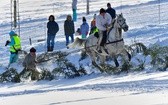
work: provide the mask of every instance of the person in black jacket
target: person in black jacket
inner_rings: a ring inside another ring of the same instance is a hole
[[[74,42],[74,36],[75,30],[74,23],[72,19],[71,15],[67,15],[67,17],[64,23],[64,29],[66,40],[66,47],[69,43],[69,37],[71,37],[71,42]],[[67,48],[68,48],[68,47],[67,46]]]
[[[54,42],[56,34],[59,30],[59,26],[58,25],[55,21],[55,17],[52,15],[50,15],[48,20],[50,21],[47,23],[47,29],[48,27],[47,34],[47,51],[53,51],[54,45],[55,43]]]
[[[107,3],[107,7],[106,12],[110,14],[112,18],[113,21],[116,17],[116,12],[114,8],[112,8],[110,3]]]

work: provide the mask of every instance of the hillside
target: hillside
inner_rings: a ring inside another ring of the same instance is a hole
[[[146,60],[144,70],[140,71],[110,75],[105,73],[101,73],[93,67],[89,58],[79,62],[80,56],[80,52],[75,52],[67,56],[67,59],[77,67],[82,64],[89,74],[87,75],[70,79],[60,78],[50,81],[30,81],[19,83],[0,83],[0,105],[70,105],[143,105],[168,105],[168,71],[161,72],[150,65],[150,57],[148,56],[144,58],[141,53],[135,56],[130,62],[135,63],[136,57]],[[166,0],[161,0],[160,5],[157,0],[130,0],[129,2],[124,0],[119,2],[118,0],[110,1],[112,0],[90,0],[91,9],[89,15],[86,15],[85,11],[86,5],[85,0],[78,0],[78,20],[75,24],[76,30],[82,22],[81,17],[85,15],[89,24],[94,13],[98,14],[99,9],[103,7],[106,8],[106,3],[111,1],[118,14],[122,12],[130,28],[128,32],[122,34],[126,45],[130,45],[136,42],[140,42],[149,47],[155,44],[162,46],[167,46],[168,36],[168,26],[167,22],[168,16],[167,17],[168,1]],[[46,52],[46,41],[37,42],[38,39],[46,39],[46,22],[47,24],[49,14],[54,14],[59,25],[60,29],[56,37],[54,51],[72,52],[76,49],[66,49],[63,24],[67,14],[71,14],[71,0],[20,0],[20,17],[21,33],[22,47],[25,51],[29,51],[32,46],[36,48],[38,56],[42,53]],[[11,22],[10,17],[10,1],[0,0],[0,37],[2,40],[0,43],[0,73],[4,72],[9,60],[9,48],[5,47],[4,44],[9,37],[8,33],[10,29]],[[54,69],[56,63],[48,62],[43,64],[39,64],[37,68],[46,68],[50,70]],[[12,66],[16,68],[20,72],[23,68],[21,64],[15,64]],[[32,38],[32,45],[29,45],[29,38]],[[159,16],[159,11],[160,13],[160,19]]]

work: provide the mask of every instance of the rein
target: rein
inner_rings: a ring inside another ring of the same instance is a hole
[[[113,41],[112,42],[105,43],[107,46],[109,44],[117,43],[123,41],[123,38],[119,40]],[[86,49],[86,48],[94,47],[98,45],[92,45],[92,46],[84,47],[84,48],[78,50]],[[85,43],[86,44],[86,43]],[[86,45],[85,45],[86,46]]]
[[[110,42],[104,44],[110,44],[119,42],[123,41],[123,37],[122,39]]]

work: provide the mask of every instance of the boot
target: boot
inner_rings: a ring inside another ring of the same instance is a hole
[[[51,53],[53,50],[53,46],[51,46],[50,49]]]
[[[47,47],[47,52],[51,51],[50,50],[50,47]]]

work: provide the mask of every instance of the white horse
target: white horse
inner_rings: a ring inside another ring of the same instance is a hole
[[[94,65],[98,65],[96,64],[96,60],[97,54],[100,58],[102,64],[103,62],[104,64],[106,56],[109,56],[114,58],[114,61],[117,67],[119,66],[119,64],[117,60],[117,56],[120,55],[127,61],[131,59],[131,55],[125,50],[124,45],[124,41],[122,37],[122,28],[125,32],[128,31],[128,25],[126,24],[126,20],[123,16],[122,13],[116,16],[118,17],[116,18],[114,23],[110,30],[109,30],[106,43],[105,44],[105,48],[107,49],[108,53],[108,54],[103,50],[102,49],[102,53],[98,53],[97,48],[97,46],[98,38],[93,35],[91,35],[86,39],[82,39],[76,38],[74,42],[70,45],[68,46],[71,47],[80,46],[84,46],[84,49],[89,56],[91,57],[92,63]]]

